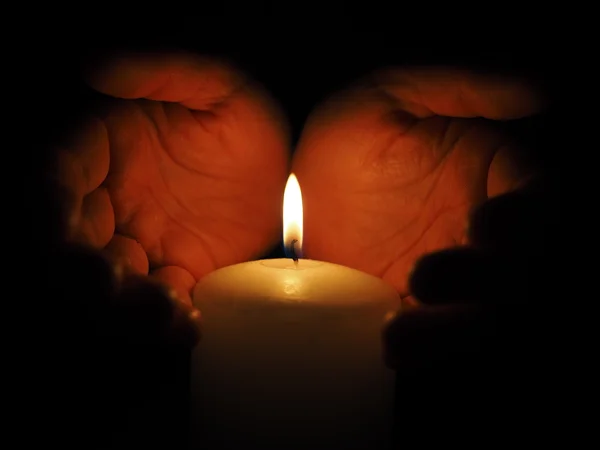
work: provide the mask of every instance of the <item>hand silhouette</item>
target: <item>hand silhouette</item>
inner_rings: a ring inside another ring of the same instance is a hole
[[[311,115],[303,132],[292,166],[302,187],[304,200],[305,254],[309,257],[347,265],[383,278],[393,284],[403,296],[408,295],[408,275],[419,257],[430,252],[466,243],[469,212],[490,198],[511,190],[525,182],[532,173],[524,161],[519,161],[520,151],[488,119],[499,120],[516,119],[536,113],[544,106],[541,96],[532,87],[521,81],[455,70],[426,68],[422,69],[383,70],[329,99]]]

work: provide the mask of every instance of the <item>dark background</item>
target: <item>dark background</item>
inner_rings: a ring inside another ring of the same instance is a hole
[[[93,107],[95,97],[78,78],[82,66],[115,49],[151,49],[175,47],[229,58],[269,89],[282,105],[292,123],[294,139],[298,137],[305,119],[314,106],[328,94],[376,68],[389,65],[450,65],[488,71],[517,74],[532,78],[547,89],[555,103],[546,114],[509,125],[510,129],[531,147],[544,166],[555,171],[561,163],[557,150],[565,140],[566,105],[565,76],[570,70],[566,62],[570,47],[548,17],[523,18],[520,10],[492,4],[479,17],[469,10],[459,11],[459,21],[440,13],[434,17],[434,7],[426,14],[410,15],[378,10],[375,18],[367,19],[360,12],[349,15],[339,12],[328,17],[320,17],[299,4],[290,8],[312,15],[301,17],[291,14],[257,17],[241,15],[203,16],[180,12],[175,19],[156,15],[152,18],[108,19],[91,12],[78,16],[63,15],[61,21],[51,17],[45,24],[23,22],[22,37],[14,44],[8,71],[15,79],[6,95],[16,97],[11,110],[17,119],[11,133],[20,145],[15,154],[20,173],[25,173],[20,191],[26,195],[24,203],[30,242],[35,251],[42,249],[50,231],[41,226],[46,220],[41,210],[52,213],[52,208],[31,211],[32,198],[44,197],[36,180],[48,154],[78,122],[83,113]],[[187,371],[186,355],[172,355],[159,364],[177,367],[165,382],[166,389],[146,394],[157,398],[145,412],[139,411],[137,426],[149,444],[168,440],[174,450],[185,444]],[[76,394],[64,392],[65,403],[47,405],[51,411],[71,408],[56,421],[73,420],[73,426],[86,436],[77,439],[82,448],[94,448],[91,444],[110,431],[88,424],[113,413],[109,410],[89,412],[98,380],[79,380]],[[406,409],[414,408],[415,414],[405,414],[403,431],[409,439],[420,439],[449,418],[429,413],[440,405],[432,402],[430,410],[424,404],[437,398],[428,382],[412,386],[413,380],[400,380],[402,402]],[[62,322],[76,319],[76,311],[72,317],[46,318],[59,328]],[[67,369],[76,376],[78,354]],[[469,397],[466,393],[451,400],[459,403]],[[491,386],[484,386],[478,395],[486,395]],[[279,256],[282,249],[275,249],[268,256]],[[47,361],[49,366],[56,363],[51,355]],[[465,421],[472,421],[477,414],[472,414]],[[122,406],[113,403],[115,411]],[[512,404],[513,412],[520,407]]]
[[[91,15],[86,20],[58,21],[37,28],[32,25],[28,34],[33,39],[19,43],[24,47],[19,56],[21,65],[15,74],[24,82],[24,77],[30,77],[27,95],[36,98],[36,108],[43,116],[42,129],[36,134],[48,138],[47,132],[60,133],[67,114],[74,114],[90,101],[90,96],[78,78],[78,71],[82,65],[116,49],[128,48],[141,50],[174,47],[229,58],[267,87],[283,106],[292,124],[295,138],[299,135],[306,116],[323,97],[377,68],[390,65],[450,65],[504,73],[515,73],[532,78],[546,87],[555,97],[559,96],[568,61],[577,49],[543,13],[535,19],[521,15],[522,10],[491,10],[486,14],[465,10],[463,20],[448,17],[406,13],[400,18],[390,12],[383,12],[370,18],[361,18],[360,14],[298,17],[292,14],[276,16],[205,16],[181,13],[174,19],[169,16],[150,19],[105,19]]]

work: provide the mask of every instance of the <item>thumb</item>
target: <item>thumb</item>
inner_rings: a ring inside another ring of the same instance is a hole
[[[557,180],[539,177],[520,189],[492,198],[473,211],[469,223],[469,240],[471,244],[483,250],[505,253],[536,255],[543,255],[549,249],[555,246],[563,232],[562,221],[563,217],[562,206],[562,197]]]
[[[206,110],[223,101],[245,83],[243,76],[228,63],[211,58],[197,56],[186,52],[174,51],[175,52],[133,53],[122,53],[105,57],[88,65],[84,70],[84,77],[90,87],[104,94],[114,97],[128,99],[145,99],[179,103],[188,108],[196,110]]]
[[[480,117],[496,120],[517,119],[538,113],[545,108],[547,101],[538,84],[514,77],[504,77],[493,74],[476,73],[472,71],[441,67],[418,67],[414,68],[388,69],[377,72],[373,77],[375,84],[398,103],[399,108],[421,118],[430,117],[434,115],[469,118]]]
[[[494,305],[511,302],[515,294],[515,290],[522,282],[520,271],[515,270],[515,262],[508,256],[504,257],[465,247],[460,247],[440,251],[426,255],[418,260],[411,273],[409,280],[409,289],[413,296],[422,303],[432,305],[455,304],[467,304]]]

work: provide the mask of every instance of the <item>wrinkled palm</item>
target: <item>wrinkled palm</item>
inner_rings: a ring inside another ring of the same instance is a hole
[[[288,170],[289,147],[286,126],[276,107],[265,93],[233,69],[222,63],[183,55],[155,56],[116,57],[89,76],[89,83],[95,89],[114,98],[101,119],[92,120],[69,147],[59,153],[59,178],[71,194],[71,234],[75,239],[104,250],[109,257],[132,272],[153,275],[174,287],[186,298],[196,279],[214,269],[258,256],[276,241],[281,224],[281,201]]]
[[[383,71],[327,100],[310,117],[294,157],[293,170],[299,179],[304,199],[305,253],[307,257],[326,260],[354,267],[388,280],[403,294],[407,294],[407,281],[414,262],[425,253],[465,243],[470,210],[488,198],[511,189],[526,176],[525,168],[519,166],[514,145],[494,129],[488,119],[513,119],[534,113],[540,106],[539,98],[526,84],[479,76],[466,72],[421,69]]]

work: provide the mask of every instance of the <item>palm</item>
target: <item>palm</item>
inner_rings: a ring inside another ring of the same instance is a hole
[[[497,152],[505,143],[503,137],[495,132],[481,119],[452,118],[440,116],[408,102],[402,103],[380,87],[359,87],[330,99],[314,113],[305,130],[295,157],[293,170],[297,175],[303,191],[304,206],[305,252],[308,257],[326,260],[354,267],[388,280],[403,294],[407,294],[407,279],[414,262],[426,253],[465,242],[468,216],[471,209],[486,199],[494,190],[503,189],[515,180],[503,168],[506,152]]]
[[[197,278],[216,268],[255,256],[273,242],[280,224],[281,193],[287,167],[286,154],[281,136],[262,111],[247,98],[229,98],[214,112],[191,111],[181,105],[147,101],[125,103],[114,109],[105,119],[110,139],[111,167],[106,183],[114,211],[117,232],[135,239],[144,247],[152,266],[173,265],[184,268]]]
[[[156,57],[139,56],[117,59],[91,75],[90,86],[111,97],[101,121],[92,122],[73,145],[59,155],[59,177],[75,199],[71,234],[78,240],[104,250],[111,259],[128,267],[133,272],[153,275],[174,287],[185,299],[195,280],[216,268],[256,257],[276,241],[281,223],[281,197],[288,170],[289,149],[286,126],[273,102],[262,90],[229,66],[214,61],[176,54]]]

